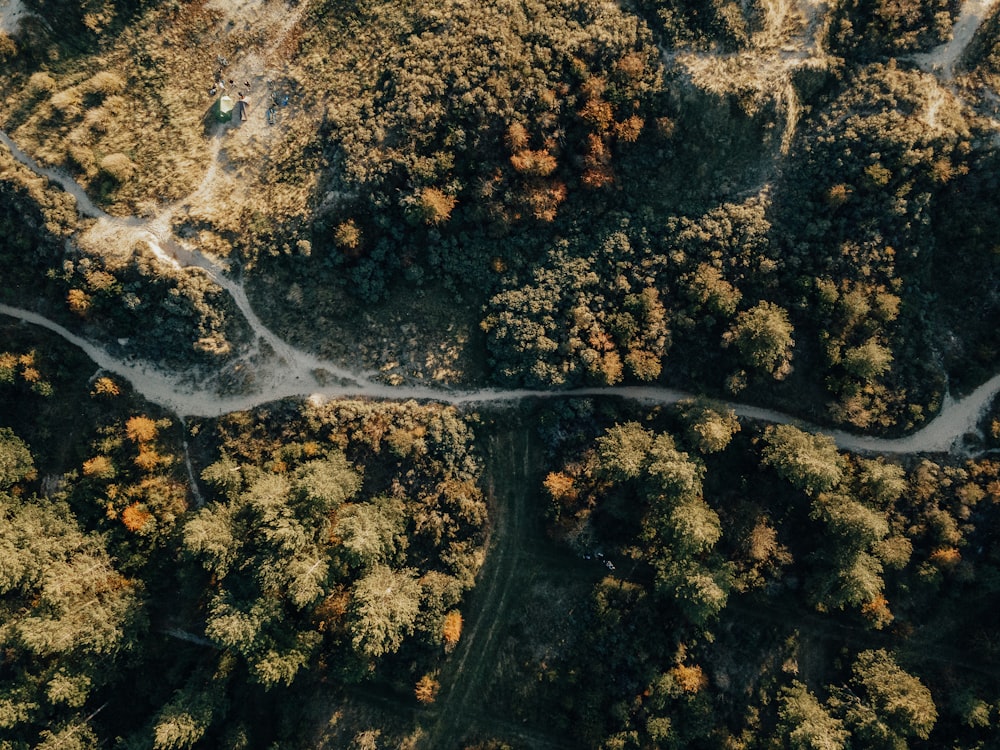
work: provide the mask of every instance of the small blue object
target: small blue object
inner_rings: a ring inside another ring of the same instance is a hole
[[[288,95],[284,95],[281,102],[281,106],[287,106],[289,101],[289,99]]]

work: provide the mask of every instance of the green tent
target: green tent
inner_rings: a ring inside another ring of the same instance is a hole
[[[223,95],[219,100],[217,106],[217,116],[220,122],[229,122],[232,117],[232,111],[235,105],[234,101],[229,95]]]

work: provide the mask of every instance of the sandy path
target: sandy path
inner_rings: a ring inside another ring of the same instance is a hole
[[[95,205],[82,187],[69,176],[59,170],[41,166],[22,150],[17,145],[4,131],[0,130],[0,143],[4,144],[10,151],[14,158],[36,174],[46,178],[57,184],[76,199],[78,212],[84,217],[109,220],[113,218]]]
[[[926,53],[915,54],[912,59],[926,72],[936,73],[943,81],[949,81],[954,78],[956,65],[978,29],[998,0],[965,0],[958,18],[953,26],[951,40]]]
[[[652,386],[634,386],[583,388],[560,391],[509,389],[443,390],[429,387],[393,386],[372,382],[361,376],[332,384],[321,384],[311,377],[305,378],[292,368],[259,392],[234,396],[220,396],[213,391],[181,385],[179,378],[169,376],[151,367],[119,359],[37,313],[0,304],[0,313],[50,330],[81,349],[101,368],[124,378],[144,397],[173,411],[182,417],[192,416],[213,417],[286,398],[305,398],[316,400],[345,397],[365,397],[395,400],[430,400],[459,406],[508,402],[512,405],[527,399],[576,397],[621,397],[652,404],[673,404],[696,397],[693,393]],[[949,452],[963,436],[976,431],[978,419],[1000,390],[1000,375],[996,375],[965,398],[957,401],[947,397],[938,416],[920,430],[906,437],[890,439],[855,435],[816,427],[779,411],[731,402],[726,404],[742,417],[774,423],[791,423],[808,430],[829,433],[842,449],[865,452],[888,453]]]

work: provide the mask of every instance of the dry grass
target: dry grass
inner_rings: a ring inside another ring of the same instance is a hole
[[[255,211],[277,216],[300,213],[309,202],[317,180],[294,180],[279,189],[270,165],[275,159],[287,165],[302,146],[303,132],[315,137],[317,121],[297,111],[294,126],[288,116],[277,126],[267,126],[268,81],[296,75],[294,61],[278,57],[270,45],[288,40],[298,15],[282,2],[235,1],[167,5],[151,10],[115,38],[106,40],[100,55],[63,61],[29,77],[5,82],[5,110],[16,115],[5,124],[19,143],[41,163],[66,169],[110,212],[122,214],[150,213],[151,207],[183,201],[192,222],[209,228],[226,245],[245,219],[244,205],[253,204]],[[219,72],[219,57],[230,61],[223,73],[251,95],[250,119],[244,123],[219,124],[212,115],[216,99],[208,93]],[[218,153],[223,169],[213,170],[209,186],[204,181]],[[280,52],[295,52],[285,44],[279,44]],[[268,183],[267,191],[260,189],[260,179]]]

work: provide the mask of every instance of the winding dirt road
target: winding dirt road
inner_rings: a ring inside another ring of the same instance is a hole
[[[213,391],[184,385],[179,377],[166,374],[149,365],[122,360],[35,312],[0,304],[0,313],[49,330],[82,350],[100,367],[125,379],[145,398],[184,417],[215,417],[287,398],[322,400],[334,398],[363,397],[392,400],[427,400],[462,406],[490,403],[515,403],[528,399],[588,397],[620,397],[651,404],[668,405],[695,398],[697,394],[654,386],[616,386],[560,390],[502,389],[447,390],[427,387],[393,386],[371,381],[362,374],[350,373],[339,382],[322,384],[308,371],[301,370],[303,360],[294,359],[281,378],[270,382],[266,390],[237,396],[221,396]],[[853,451],[891,454],[947,452],[953,450],[965,434],[976,432],[979,417],[1000,390],[1000,375],[996,375],[960,401],[947,398],[939,415],[919,431],[902,438],[877,438],[817,427],[780,411],[733,402],[723,402],[741,417],[773,423],[791,423],[814,432],[825,432],[833,437],[840,448]],[[320,362],[319,369],[326,369],[328,364]],[[298,351],[286,344],[288,352]]]

